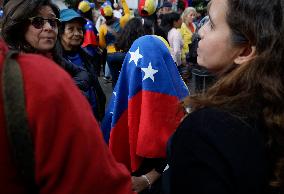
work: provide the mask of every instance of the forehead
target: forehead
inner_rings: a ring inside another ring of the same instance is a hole
[[[79,27],[83,27],[83,25],[80,21],[74,20],[73,21],[67,22],[66,22],[65,26],[68,27],[72,27],[70,26],[74,27],[73,26]]]
[[[216,19],[220,20],[224,19],[225,21],[225,17],[228,9],[227,4],[228,3],[227,0],[211,0],[208,7],[208,14],[211,20],[216,20]]]
[[[38,13],[38,15],[49,17],[56,17],[55,13],[54,12],[50,6],[46,5],[41,7],[40,6]]]

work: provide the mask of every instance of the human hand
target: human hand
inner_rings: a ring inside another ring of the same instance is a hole
[[[138,193],[149,187],[149,185],[146,179],[141,176],[137,177],[136,176],[132,176],[132,189],[134,192],[138,192]]]

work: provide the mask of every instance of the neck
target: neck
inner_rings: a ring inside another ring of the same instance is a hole
[[[81,47],[79,46],[80,47],[76,47],[70,46],[68,45],[63,42],[62,41],[62,46],[65,52],[66,51],[70,51],[68,52],[76,51]]]

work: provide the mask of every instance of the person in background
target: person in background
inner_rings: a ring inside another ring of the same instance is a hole
[[[59,10],[52,4],[50,4],[50,9],[43,9],[42,12],[40,7],[50,2],[46,1],[38,5],[29,5],[28,3],[24,3],[19,6],[16,1],[12,1],[5,7],[5,11],[6,16],[3,22],[3,29],[2,33],[4,40],[6,40],[11,49],[27,53],[38,53],[52,59],[63,67],[74,79],[84,95],[87,97],[91,104],[95,115],[98,120],[102,119],[104,112],[104,96],[99,87],[98,83],[95,83],[96,78],[90,75],[91,69],[95,67],[86,68],[85,66],[79,66],[73,61],[63,57],[63,52],[58,35],[59,27]],[[98,87],[95,95],[99,95],[97,99],[102,99],[97,101],[90,97],[90,91],[95,85]],[[10,18],[9,14],[15,16]],[[25,13],[21,11],[25,9]],[[14,22],[19,20],[21,22]],[[27,19],[30,23],[26,21]]]
[[[157,19],[159,26],[161,25],[161,21],[162,21],[164,15],[169,13],[173,12],[172,7],[172,3],[167,1],[164,1],[162,5],[158,8],[157,9]]]
[[[212,0],[209,4],[209,20],[199,31],[200,40],[198,46],[198,55],[197,60],[198,64],[205,67],[217,76],[218,81],[203,94],[191,96],[184,102],[186,106],[190,106],[192,112],[186,117],[177,129],[169,144],[170,191],[175,194],[188,193],[195,193],[204,194],[211,193],[226,194],[230,193],[241,194],[252,194],[283,193],[284,189],[284,148],[283,142],[284,136],[284,105],[283,101],[284,95],[283,91],[284,85],[284,44],[283,40],[284,28],[284,2],[279,0],[256,0]]]
[[[103,79],[107,82],[111,83],[111,76],[110,72],[109,67],[106,61],[106,53],[107,55],[106,49],[102,49],[101,51],[101,55],[99,61],[100,59],[100,63],[103,69]],[[106,20],[99,10],[93,10],[93,15],[95,14],[97,16],[95,22],[96,20],[96,25],[95,25],[98,32],[100,27],[103,23],[104,25]]]
[[[119,74],[125,55],[124,53],[117,50],[116,49],[114,45],[118,35],[130,18],[130,11],[126,2],[126,0],[121,0],[122,5],[124,12],[124,16],[123,16],[119,19],[114,17],[113,14],[113,10],[111,6],[109,5],[102,7],[101,11],[106,20],[105,24],[101,25],[99,31],[99,44],[102,49],[107,49],[107,63],[109,66],[112,78],[112,87],[114,88],[115,85],[117,81]]]
[[[65,9],[60,11],[60,15],[61,27],[59,31],[59,35],[61,44],[63,49],[63,56],[65,60],[87,70],[89,77],[90,82],[90,86],[86,92],[84,93],[87,98],[98,121],[99,121],[103,118],[106,99],[105,95],[101,87],[95,72],[95,68],[98,64],[98,60],[89,55],[86,51],[81,48],[82,43],[84,38],[84,32],[83,28],[86,22],[87,21],[76,12],[72,9]]]
[[[192,62],[190,63],[188,63],[186,59],[187,55],[192,54],[190,53],[189,52],[189,47],[191,47],[192,39],[193,35],[196,31],[196,27],[197,28],[193,21],[194,21],[195,18],[197,13],[194,7],[187,7],[184,11],[181,17],[183,22],[181,27],[180,30],[183,41],[184,42],[182,50],[181,58],[183,66],[182,74],[183,78],[187,84],[188,85],[190,85],[190,78],[192,77],[191,73],[192,67]]]
[[[160,8],[161,9],[160,14],[164,15],[172,12],[173,11],[172,8],[172,3],[167,1],[164,1]]]
[[[95,8],[95,4],[91,3],[87,0],[82,0],[78,5],[78,11],[83,18],[87,21],[84,26],[84,32],[85,30],[84,36],[84,40],[82,44],[82,48],[90,55],[98,60],[102,57],[102,50],[100,50],[98,42],[98,32],[94,23],[93,18],[93,9]],[[100,77],[101,63],[97,63],[95,67],[95,71],[98,77],[99,75]]]
[[[113,13],[114,17],[118,18],[119,20],[122,16],[122,11],[123,11],[118,3],[114,2],[116,3],[113,3],[113,9],[114,7]]]
[[[140,37],[146,35],[150,35],[154,34],[154,26],[153,21],[142,18],[135,17],[131,19],[130,19],[122,30],[116,41],[115,46],[117,50],[121,50],[122,52],[127,53],[129,50],[134,41]]]
[[[195,32],[197,27],[196,26],[193,22],[195,18],[197,13],[194,7],[187,7],[184,11],[181,17],[183,22],[180,30],[184,44],[182,50],[182,55],[181,57],[183,64],[186,64],[186,54],[188,53],[189,49],[189,44],[191,44],[192,40],[192,36]]]
[[[161,9],[157,9],[156,1],[154,0],[140,0],[139,3],[138,8],[138,12],[139,16],[145,19],[150,20],[154,23],[154,31],[155,35],[163,37],[166,41],[167,39],[167,35],[162,29],[159,25],[160,21],[161,21],[161,17],[158,17],[157,12],[157,11]]]
[[[188,8],[188,1],[186,0],[178,0],[177,5],[177,12],[180,14],[182,14],[184,11],[187,6]]]
[[[89,77],[87,72],[82,68],[78,67],[71,63],[65,61],[62,55],[62,49],[58,41],[58,31],[60,26],[59,17],[59,9],[53,4],[46,0],[42,1],[36,0],[32,3],[27,1],[22,1],[10,0],[4,7],[4,15],[2,23],[2,29],[1,34],[3,38],[8,45],[10,49],[21,52],[28,53],[35,53],[40,54],[53,60],[68,72],[72,76],[75,81],[77,86],[84,92],[88,90],[89,86]],[[45,6],[44,9],[41,8]]]
[[[169,13],[163,16],[163,20],[162,21],[161,26],[167,35],[167,39],[170,45],[171,49],[171,54],[175,62],[180,73],[182,73],[182,64],[181,57],[183,45],[184,44],[182,38],[181,34],[179,30],[182,24],[182,20],[180,16],[181,15],[176,12],[171,12],[173,13]]]
[[[9,135],[7,121],[4,116],[7,116],[6,102],[8,101],[13,104],[13,96],[7,98],[2,96],[4,89],[15,90],[19,85],[12,87],[9,82],[4,85],[1,80],[0,121],[0,140],[1,144],[0,149],[0,188],[1,192],[6,194],[15,193],[28,194],[32,190],[42,194],[59,194],[63,193],[68,194],[73,194],[86,193],[93,194],[97,193],[114,194],[132,194],[131,187],[130,176],[126,169],[123,165],[117,163],[109,151],[103,140],[98,124],[87,101],[76,87],[72,79],[65,71],[52,61],[43,55],[29,54],[20,51],[14,59],[19,65],[22,76],[21,77],[17,74],[10,76],[17,78],[22,79],[24,104],[27,124],[29,129],[27,132],[30,136],[32,142],[30,145],[33,150],[34,160],[34,184],[36,188],[30,188],[23,176],[23,169],[16,165],[18,162],[14,156],[15,151],[22,153],[21,150],[13,150],[13,146]],[[56,27],[56,16],[53,10],[54,6],[51,2],[46,0],[34,1],[27,0],[23,1],[15,0],[10,0],[4,7],[4,12],[5,16],[14,19],[19,15],[27,13],[35,8],[39,8],[37,14],[33,15],[22,16],[20,21],[24,22],[28,28],[26,34],[22,29],[22,36],[27,36],[28,31],[38,32],[36,37],[40,36],[40,40],[33,43],[42,45],[42,51],[46,49],[52,48],[55,40],[53,33],[48,34],[45,30],[52,31],[52,27]],[[9,65],[5,59],[9,51],[2,40],[0,43],[0,60],[1,78],[3,75],[3,66],[16,65],[11,63]],[[36,28],[42,24],[34,21],[31,17],[42,17],[44,26],[43,29]],[[15,8],[22,11],[16,13]],[[24,142],[16,142],[20,144]]]

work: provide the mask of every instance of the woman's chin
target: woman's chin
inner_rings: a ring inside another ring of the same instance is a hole
[[[202,65],[203,63],[202,58],[198,56],[197,57],[197,62],[200,66],[204,66]]]

